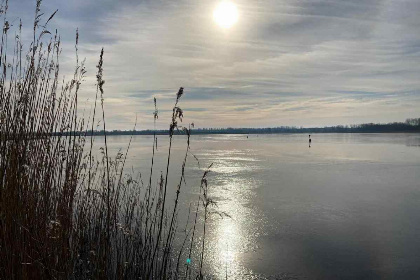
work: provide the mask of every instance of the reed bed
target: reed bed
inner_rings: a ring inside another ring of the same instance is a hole
[[[104,81],[103,77],[104,49],[100,53],[97,69],[97,91],[91,115],[86,121],[78,115],[78,97],[82,82],[86,74],[84,63],[78,59],[78,31],[75,44],[76,66],[71,81],[61,81],[59,76],[60,38],[57,32],[51,34],[47,27],[55,12],[45,21],[41,10],[41,0],[36,1],[36,8],[32,42],[29,49],[24,52],[21,35],[22,27],[20,23],[11,48],[8,42],[10,24],[7,18],[8,0],[2,2],[0,11],[3,18],[0,57],[0,279],[204,279],[203,264],[206,250],[205,233],[210,208],[214,203],[209,196],[207,178],[211,166],[203,172],[197,203],[190,207],[187,222],[179,232],[178,217],[180,196],[186,185],[185,178],[186,164],[190,156],[190,140],[192,125],[182,127],[183,111],[178,105],[184,92],[181,87],[176,95],[168,134],[169,140],[166,165],[157,183],[151,178],[159,172],[154,165],[158,138],[153,137],[149,176],[143,179],[140,173],[126,172],[126,165],[131,139],[126,150],[114,157],[109,157],[106,132],[103,136],[104,142],[99,157],[93,151],[95,136],[90,137],[99,118],[106,131],[106,122],[104,106]],[[186,139],[185,155],[181,164],[171,162],[172,141],[175,131],[183,131]],[[178,181],[168,182],[169,167],[175,164],[182,171]],[[168,188],[176,186],[175,197],[169,197]],[[155,98],[154,120],[159,117]],[[203,227],[204,235],[199,236],[198,227]],[[193,257],[198,260],[190,262]]]

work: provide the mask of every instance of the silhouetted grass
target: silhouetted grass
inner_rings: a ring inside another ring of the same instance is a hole
[[[208,218],[208,207],[213,203],[208,196],[207,176],[209,169],[204,172],[197,202],[188,213],[195,217],[191,224],[186,223],[180,245],[176,242],[178,225],[177,215],[182,187],[185,183],[185,169],[190,151],[191,126],[182,128],[183,111],[178,105],[184,90],[180,88],[176,95],[169,132],[169,145],[166,167],[157,184],[152,182],[157,141],[156,134],[153,139],[150,173],[145,185],[140,173],[129,173],[124,170],[131,142],[124,153],[119,152],[113,159],[108,154],[107,136],[104,131],[104,142],[100,156],[95,157],[92,152],[95,138],[86,136],[94,131],[99,100],[103,128],[106,132],[106,122],[104,106],[104,83],[103,76],[104,50],[102,49],[97,67],[97,90],[92,114],[87,122],[78,115],[78,96],[82,81],[86,73],[84,65],[78,58],[78,32],[76,32],[76,65],[72,79],[68,82],[59,82],[59,72],[60,38],[57,33],[51,34],[47,28],[54,12],[44,24],[39,0],[36,4],[33,39],[28,51],[24,53],[21,41],[21,23],[14,41],[13,54],[8,49],[8,35],[10,27],[7,17],[8,0],[2,3],[1,10],[4,20],[0,53],[1,74],[0,79],[0,239],[0,279],[188,279],[203,278],[203,263],[205,247],[205,235],[197,239],[197,226],[205,226]],[[186,138],[186,148],[173,205],[168,203],[168,177],[171,160],[172,140],[175,131],[184,131]],[[192,258],[194,248],[201,248],[195,254],[201,260],[194,265],[184,264],[183,259]],[[159,116],[155,100],[154,120]],[[200,222],[200,215],[203,211],[204,222]]]

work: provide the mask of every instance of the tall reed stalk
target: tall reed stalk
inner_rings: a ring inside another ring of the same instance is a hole
[[[186,185],[185,171],[190,152],[191,127],[181,127],[183,112],[179,105],[183,91],[181,87],[176,95],[169,131],[169,145],[165,174],[161,173],[159,183],[153,184],[155,153],[157,146],[157,136],[153,137],[152,155],[149,177],[145,187],[140,173],[129,172],[124,169],[132,138],[124,154],[120,152],[114,157],[109,157],[104,104],[106,95],[103,78],[104,60],[104,49],[100,53],[97,76],[97,90],[92,114],[86,122],[78,114],[78,95],[86,73],[84,61],[79,62],[78,51],[79,35],[76,31],[76,66],[71,81],[61,82],[59,77],[61,42],[58,33],[51,34],[48,30],[48,24],[56,14],[57,10],[44,23],[41,11],[41,0],[36,1],[36,6],[32,40],[29,50],[23,50],[20,26],[11,51],[8,47],[8,35],[11,26],[7,18],[8,0],[0,8],[3,18],[0,52],[0,264],[0,279],[178,279],[183,276],[203,278],[204,236],[201,251],[193,252],[197,239],[197,225],[204,210],[204,227],[207,222],[209,201],[207,183],[208,170],[204,172],[194,215],[194,222],[190,226],[188,217],[183,236],[179,236],[177,218],[182,185]],[[171,162],[172,143],[175,130],[185,131],[186,141],[185,155],[182,164]],[[89,136],[95,130],[98,97],[101,105],[104,143],[98,157],[94,151],[95,136]],[[172,184],[168,176],[171,164],[180,165],[181,177]],[[200,258],[199,266],[181,265],[183,258],[191,259],[194,254]],[[176,191],[173,205],[168,204],[169,188],[174,186]],[[154,122],[159,117],[155,99]],[[185,244],[190,244],[187,251]]]

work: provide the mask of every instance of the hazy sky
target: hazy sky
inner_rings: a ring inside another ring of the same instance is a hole
[[[420,0],[234,0],[239,16],[237,24],[225,30],[213,21],[213,11],[220,1],[216,0],[148,0],[44,0],[42,6],[46,18],[57,8],[59,12],[50,24],[51,29],[58,28],[63,38],[62,74],[68,74],[75,62],[73,49],[75,28],[80,30],[80,56],[86,57],[88,77],[82,87],[82,99],[89,110],[95,90],[95,67],[101,47],[105,47],[105,102],[108,127],[112,129],[131,129],[138,114],[138,129],[152,128],[153,96],[157,97],[160,112],[158,128],[166,128],[170,122],[169,113],[179,86],[185,87],[185,95],[181,105],[189,122],[193,122],[199,127],[261,127],[286,125],[311,126],[376,122],[402,121],[410,117],[420,117]],[[35,0],[11,0],[9,17],[13,20],[17,16],[23,17],[24,25],[30,27],[34,12]]]

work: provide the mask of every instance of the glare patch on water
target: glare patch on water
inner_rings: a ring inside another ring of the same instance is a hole
[[[242,173],[248,173],[256,170],[260,168],[257,164],[260,161],[253,157],[252,150],[249,154],[242,151],[225,151],[221,150],[219,151],[215,151],[211,154],[204,155],[200,155],[201,157],[205,157],[208,161],[213,162],[212,172],[221,174],[234,176],[235,175],[239,175]]]
[[[258,187],[260,182],[249,175],[261,168],[258,165],[259,161],[253,159],[252,153],[244,153],[244,151],[229,151],[229,157],[225,151],[220,151],[220,157],[213,153],[211,157],[217,158],[212,169],[213,173],[212,183],[215,184],[213,193],[218,203],[217,212],[230,214],[222,217],[215,215],[211,221],[209,238],[208,243],[208,262],[211,266],[212,274],[215,279],[257,279],[253,272],[245,268],[243,264],[245,254],[250,253],[258,249],[256,240],[263,232],[265,223],[263,214],[252,206],[252,202],[256,195],[255,191]],[[243,176],[243,174],[248,174],[248,176]]]

